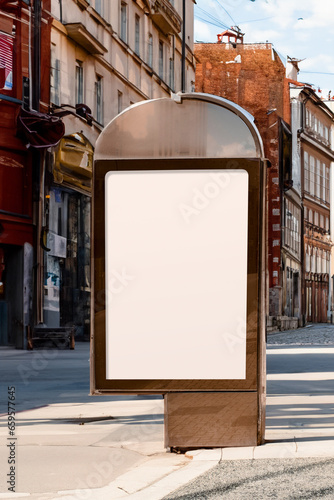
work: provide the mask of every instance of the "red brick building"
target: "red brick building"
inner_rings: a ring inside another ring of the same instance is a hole
[[[284,193],[291,188],[291,147],[289,83],[286,77],[286,69],[279,56],[270,43],[244,44],[242,34],[228,31],[218,36],[218,43],[195,43],[195,53],[197,60],[195,90],[221,96],[240,105],[252,114],[263,140],[265,155],[271,162],[271,167],[268,172],[268,198],[269,202],[268,241],[268,271],[269,297],[267,313],[269,317],[284,318],[286,314],[286,307],[283,303],[284,263],[282,264],[282,210]],[[299,276],[297,307],[294,312],[290,310],[290,317],[297,312],[300,316],[300,274]],[[300,207],[297,201],[297,209],[300,213]],[[300,266],[300,259],[297,255],[297,260]]]
[[[36,289],[32,284],[38,282],[39,267],[37,263],[36,249],[39,238],[38,222],[40,219],[40,194],[39,190],[43,156],[37,149],[27,147],[27,138],[19,132],[19,118],[25,110],[48,111],[49,98],[50,46],[50,0],[41,2],[24,0],[0,0],[0,188],[0,345],[14,345],[19,348],[25,348],[27,336],[26,328],[34,322],[33,311],[36,304]]]

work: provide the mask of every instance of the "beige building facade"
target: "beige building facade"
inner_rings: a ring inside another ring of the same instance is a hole
[[[85,0],[52,0],[53,19],[51,38],[52,45],[51,66],[51,102],[56,105],[65,104],[75,105],[81,103],[87,104],[98,125],[104,126],[120,112],[130,105],[139,101],[167,96],[181,90],[181,62],[182,42],[181,38],[182,18],[182,0],[136,0],[93,0],[89,3]],[[195,76],[195,62],[193,54],[193,0],[186,0],[186,62],[185,91],[193,91]]]

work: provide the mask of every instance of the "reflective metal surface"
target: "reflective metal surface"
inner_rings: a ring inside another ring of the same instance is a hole
[[[132,106],[119,115],[104,129],[97,142],[95,153],[95,160],[109,159],[162,158],[256,158],[263,157],[262,141],[253,122],[253,117],[237,105],[225,99],[205,94],[194,93],[190,94],[177,95],[174,99],[164,98],[139,103]]]

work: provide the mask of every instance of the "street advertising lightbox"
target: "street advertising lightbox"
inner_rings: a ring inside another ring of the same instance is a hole
[[[165,414],[166,445],[177,447],[239,445],[257,444],[263,439],[264,357],[264,263],[265,163],[262,158],[261,141],[249,115],[240,108],[222,99],[200,94],[185,94],[175,99],[159,99],[131,107],[113,120],[101,135],[96,147],[94,173],[93,232],[94,301],[92,305],[91,394],[164,394]],[[193,432],[201,422],[207,430]]]
[[[246,308],[247,262],[248,177],[247,171],[202,170],[171,171],[109,172],[105,179],[106,255],[106,375],[107,380],[176,379],[246,379]],[[229,346],[234,331],[238,331],[238,347],[230,350]],[[235,274],[234,263],[238,263],[239,272]]]

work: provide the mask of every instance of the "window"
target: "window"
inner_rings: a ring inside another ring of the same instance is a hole
[[[326,200],[326,165],[324,162],[322,165],[322,174],[321,178],[322,188],[322,193],[321,198],[324,200]]]
[[[309,213],[308,219],[311,224],[313,224],[313,213],[311,209],[310,208]]]
[[[304,218],[307,222],[308,218],[308,208],[304,208]]]
[[[317,267],[316,271],[317,273],[321,273],[322,271],[322,250],[318,249],[317,250]]]
[[[103,13],[103,0],[93,0],[93,5],[97,13],[98,12],[102,17]]]
[[[162,41],[160,39],[159,44],[159,77],[162,79],[164,79],[164,46]]]
[[[315,193],[315,160],[313,156],[310,156],[310,179],[309,192],[313,197]]]
[[[172,58],[170,59],[169,76],[169,86],[173,91],[174,89],[174,59]]]
[[[321,160],[317,159],[316,162],[315,182],[315,196],[320,199],[320,161]]]
[[[121,113],[122,109],[122,101],[123,95],[121,91],[118,91],[118,113]]]
[[[291,202],[290,200],[286,199],[285,206],[285,217],[284,240],[284,244],[288,247],[293,251],[299,254],[300,250],[300,236],[299,232],[300,226],[301,213],[298,207]]]
[[[316,265],[315,259],[316,257],[315,253],[316,253],[314,248],[312,246],[311,253],[311,272],[313,273],[317,272],[315,271]]]
[[[153,65],[153,38],[152,34],[149,34],[148,37],[148,44],[147,59],[147,63],[152,69]]]
[[[307,272],[310,272],[310,247],[311,246],[307,245],[306,250],[305,268],[306,273]]]
[[[121,21],[120,32],[120,36],[123,41],[127,43],[127,4],[123,2],[121,4]]]
[[[0,32],[0,89],[9,91],[13,89],[13,37],[4,33]]]
[[[326,142],[329,147],[330,147],[330,131],[328,127],[324,127],[324,137]]]
[[[318,117],[313,114],[310,110],[306,109],[305,118],[305,125],[311,135],[315,135],[319,139],[326,143],[326,145],[329,145],[330,138],[329,135],[329,129],[327,125]]]
[[[97,75],[96,74],[95,89],[95,95],[96,115],[96,119],[98,123],[103,124],[103,80],[101,76]]]
[[[329,203],[329,164],[323,162],[319,159],[317,159],[310,155],[306,152],[304,152],[304,191],[312,196],[316,197],[325,203]]]
[[[75,78],[76,84],[76,104],[79,104],[84,102],[83,79],[83,69],[82,62],[78,61],[76,61],[76,80]]]
[[[320,120],[318,120],[318,131],[321,137],[324,137],[324,127]]]
[[[140,55],[140,18],[136,13],[135,18],[135,53],[138,55]]]
[[[330,170],[328,166],[326,166],[325,173],[326,177],[325,182],[325,199],[324,201],[328,203],[330,202]]]
[[[51,57],[50,80],[50,101],[56,105],[60,105],[60,60],[56,58],[56,46],[52,44],[51,49]]]
[[[314,224],[315,226],[319,226],[319,217],[318,212],[314,211]]]
[[[310,175],[309,166],[309,156],[307,152],[304,152],[304,189],[308,194],[309,192]]]
[[[315,118],[314,121],[314,129],[317,134],[318,131],[318,124],[319,122],[317,118]]]

